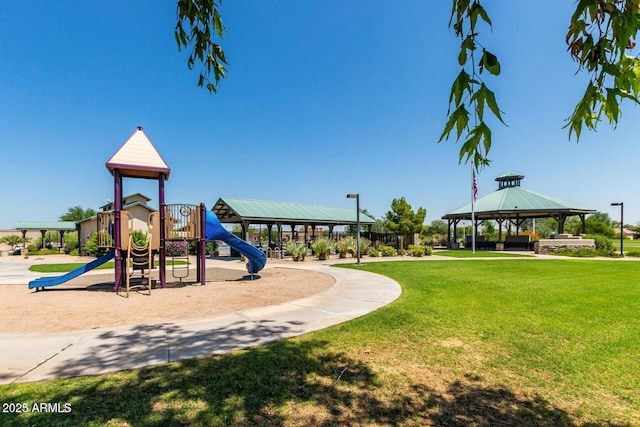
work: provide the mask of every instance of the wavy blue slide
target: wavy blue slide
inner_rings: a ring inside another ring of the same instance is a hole
[[[263,269],[266,262],[266,257],[264,253],[249,243],[237,237],[224,228],[213,211],[206,211],[205,236],[206,240],[219,240],[224,242],[237,251],[244,255],[248,259],[247,270],[250,274],[254,274]]]
[[[112,250],[106,254],[78,268],[60,276],[52,276],[42,277],[29,282],[28,289],[37,288],[37,289],[59,285],[79,276],[86,272],[91,270],[114,258],[116,252]]]

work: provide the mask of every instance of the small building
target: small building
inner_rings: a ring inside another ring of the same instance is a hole
[[[132,215],[133,219],[132,229],[141,231],[147,233],[148,229],[149,215],[157,210],[147,205],[151,199],[140,193],[137,193],[124,197],[123,204],[123,209],[128,211]],[[78,239],[80,248],[84,247],[93,233],[97,231],[97,215],[78,222]],[[101,212],[111,211],[115,208],[112,201],[100,207]]]

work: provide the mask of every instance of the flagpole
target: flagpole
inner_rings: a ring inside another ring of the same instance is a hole
[[[472,253],[476,253],[476,240],[475,219],[475,206],[476,190],[477,186],[476,184],[475,169],[472,164],[472,175],[471,198],[471,206],[472,238]]]

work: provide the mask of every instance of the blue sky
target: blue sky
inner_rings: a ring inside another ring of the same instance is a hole
[[[456,73],[459,42],[448,28],[450,1],[226,0],[221,10],[228,33],[222,43],[229,63],[227,75],[216,96],[196,87],[197,73],[186,68],[186,54],[178,52],[174,37],[175,1],[89,1],[0,2],[0,23],[4,31],[0,51],[0,167],[2,171],[0,228],[14,228],[17,220],[55,220],[73,206],[97,209],[113,196],[113,181],[104,164],[140,125],[172,169],[166,187],[167,203],[204,203],[209,207],[221,196],[228,196],[349,207],[355,204],[344,195],[360,192],[361,206],[378,218],[388,211],[393,199],[404,196],[414,208],[425,207],[428,223],[470,201],[470,165],[458,165],[458,145],[452,141],[436,144],[445,123],[449,90]],[[496,189],[495,177],[510,171],[524,174],[523,187],[585,205],[619,219],[619,209],[610,206],[610,202],[625,201],[625,223],[640,222],[640,203],[635,195],[635,165],[639,157],[640,108],[624,103],[623,116],[615,132],[604,122],[597,133],[584,133],[578,145],[562,127],[586,86],[586,75],[575,75],[576,67],[567,54],[564,39],[574,3],[541,0],[532,8],[530,2],[484,1],[495,27],[481,31],[482,42],[502,61],[502,76],[486,79],[497,98],[508,126],[493,124],[492,164],[478,175],[480,197]],[[127,179],[124,184],[124,194],[143,192],[157,202],[156,182]]]

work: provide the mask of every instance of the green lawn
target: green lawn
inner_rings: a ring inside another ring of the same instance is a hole
[[[30,266],[29,269],[30,271],[42,273],[56,273],[61,272],[63,273],[71,271],[86,264],[82,263],[55,263],[53,264],[35,264]],[[97,269],[113,269],[116,264],[112,261],[103,264],[95,268]],[[187,264],[187,261],[175,260],[168,259],[166,265],[169,266],[174,265]],[[160,261],[156,260],[154,263],[154,265],[158,266]]]
[[[432,255],[439,256],[444,256],[458,258],[494,258],[517,257],[530,257],[533,255],[525,254],[510,253],[491,251],[476,251],[475,253],[470,250],[446,250],[442,251],[434,251]]]
[[[71,403],[72,412],[64,414],[29,413],[20,415],[0,413],[0,425],[144,425],[294,425],[605,426],[640,425],[640,285],[640,263],[622,261],[517,259],[513,260],[475,260],[384,262],[341,266],[345,268],[359,268],[393,277],[404,287],[399,300],[371,314],[340,325],[300,337],[219,356],[194,359],[162,366],[96,377],[57,380],[33,384],[0,386],[0,402],[50,402]]]

